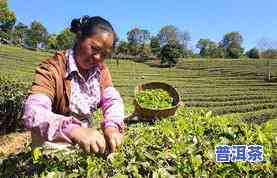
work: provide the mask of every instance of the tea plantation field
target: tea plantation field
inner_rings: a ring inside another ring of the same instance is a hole
[[[277,82],[264,82],[265,72],[270,71],[272,75],[277,77],[277,60],[250,60],[244,59],[240,60],[220,59],[216,60],[208,59],[185,59],[178,64],[176,68],[169,69],[167,68],[154,68],[142,63],[136,63],[132,61],[120,61],[119,67],[114,60],[107,60],[112,74],[113,81],[115,86],[120,92],[127,104],[132,103],[134,92],[134,88],[137,84],[152,81],[159,81],[166,82],[176,87],[184,102],[187,107],[193,109],[204,109],[211,110],[216,115],[232,115],[232,117],[240,117],[257,122],[263,121],[272,118],[277,118]],[[33,78],[34,70],[37,64],[51,54],[32,51],[22,50],[17,48],[2,46],[0,49],[0,67],[1,75],[21,81],[30,85]]]
[[[276,133],[277,117],[277,82],[274,81],[277,76],[277,60],[268,60],[264,59],[254,60],[243,59],[239,60],[223,59],[182,59],[175,68],[165,68],[151,67],[151,61],[147,63],[138,63],[122,59],[117,66],[115,60],[107,60],[112,76],[114,85],[119,91],[125,101],[126,109],[126,114],[132,113],[133,107],[134,87],[138,84],[146,82],[157,81],[165,82],[174,86],[181,96],[184,106],[179,109],[176,116],[152,123],[139,123],[128,125],[123,146],[119,151],[106,157],[92,156],[77,152],[68,156],[61,153],[51,157],[32,156],[28,146],[24,151],[16,155],[12,155],[0,161],[0,176],[6,177],[15,175],[24,176],[35,176],[98,177],[168,177],[172,176],[179,177],[249,177],[253,176],[262,177],[276,177],[277,157],[276,145],[277,141]],[[34,76],[34,68],[44,59],[53,54],[26,50],[9,46],[0,46],[0,89],[1,109],[0,128],[7,124],[3,118],[19,118],[20,104],[24,95]],[[257,163],[242,162],[228,163],[216,163],[214,149],[217,144],[261,144],[264,148],[264,161]],[[272,82],[266,82],[265,77],[269,72],[273,78]],[[8,123],[12,129],[12,124],[18,124],[14,122]]]

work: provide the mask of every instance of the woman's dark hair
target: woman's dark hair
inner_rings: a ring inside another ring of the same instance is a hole
[[[101,32],[109,32],[113,34],[114,35],[114,39],[113,46],[114,48],[116,41],[117,43],[117,36],[110,22],[99,16],[89,17],[91,16],[82,16],[81,18],[75,19],[72,20],[71,25],[70,31],[76,34],[79,33],[80,33],[82,38],[85,38],[98,33]]]

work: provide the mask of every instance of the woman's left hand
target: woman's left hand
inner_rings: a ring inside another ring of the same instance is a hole
[[[106,141],[106,142],[108,145],[110,149],[110,152],[114,152],[116,149],[117,148],[122,144],[123,138],[123,134],[119,132],[119,129],[115,127],[111,127],[113,126],[109,127],[108,127],[104,129],[104,134]]]

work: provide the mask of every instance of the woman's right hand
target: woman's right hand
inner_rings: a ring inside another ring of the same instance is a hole
[[[70,138],[82,148],[85,152],[90,153],[100,153],[104,154],[106,149],[106,144],[104,136],[98,131],[96,129],[92,128],[85,128],[82,127],[78,128],[74,128],[69,135]]]

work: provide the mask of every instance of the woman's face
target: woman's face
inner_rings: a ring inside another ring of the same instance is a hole
[[[75,52],[78,65],[81,69],[82,70],[89,70],[93,65],[98,64],[104,61],[105,58],[111,53],[113,45],[114,36],[112,33],[108,32],[100,32],[89,37],[81,40],[78,40],[76,50]]]

